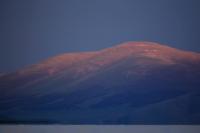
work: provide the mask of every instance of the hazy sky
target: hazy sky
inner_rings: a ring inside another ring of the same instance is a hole
[[[42,60],[52,56],[66,52],[77,51],[88,51],[101,49],[115,45],[125,41],[139,41],[143,40],[148,41],[153,41],[167,44],[173,47],[200,52],[200,25],[200,0],[0,0],[0,60],[0,72],[11,71]]]

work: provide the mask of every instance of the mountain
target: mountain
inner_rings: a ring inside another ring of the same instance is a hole
[[[28,66],[15,72],[8,73],[0,76],[0,123],[32,123],[40,124],[44,123],[79,124],[200,124],[200,54],[198,53],[180,50],[156,43],[150,42],[127,42],[116,46],[93,52],[67,53],[53,57],[34,65]]]

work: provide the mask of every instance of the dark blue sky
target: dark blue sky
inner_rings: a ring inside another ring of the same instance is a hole
[[[30,64],[32,64],[52,56],[66,52],[77,51],[88,51],[101,49],[115,45],[125,41],[153,41],[167,44],[173,47],[200,52],[200,25],[200,0],[0,0],[0,42],[1,46],[0,51],[0,72],[7,71],[12,71]]]

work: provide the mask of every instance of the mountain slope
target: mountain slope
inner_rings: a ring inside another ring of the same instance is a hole
[[[76,124],[155,124],[195,124],[200,122],[193,118],[193,110],[198,115],[200,112],[199,106],[200,100],[199,96],[200,92],[199,88],[200,84],[200,54],[198,53],[184,51],[155,43],[147,42],[127,42],[117,46],[93,52],[69,53],[57,56],[37,64],[25,68],[15,72],[4,75],[0,77],[0,116],[2,123],[9,122],[17,122],[21,123],[30,122],[36,123],[45,122]],[[179,107],[174,110],[169,108],[176,106],[176,103],[182,103],[185,108]],[[165,106],[167,107],[164,112],[160,110]],[[156,116],[160,111],[161,115],[155,119]],[[184,97],[188,95],[193,95],[189,98]],[[191,107],[192,112],[187,111]]]

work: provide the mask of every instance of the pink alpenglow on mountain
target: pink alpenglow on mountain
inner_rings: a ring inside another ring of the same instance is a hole
[[[200,124],[200,54],[198,53],[180,50],[156,43],[150,42],[127,42],[116,46],[93,52],[67,53],[53,57],[34,65],[28,66],[15,72],[0,75],[0,123],[31,123],[48,124],[52,123],[65,124]]]

